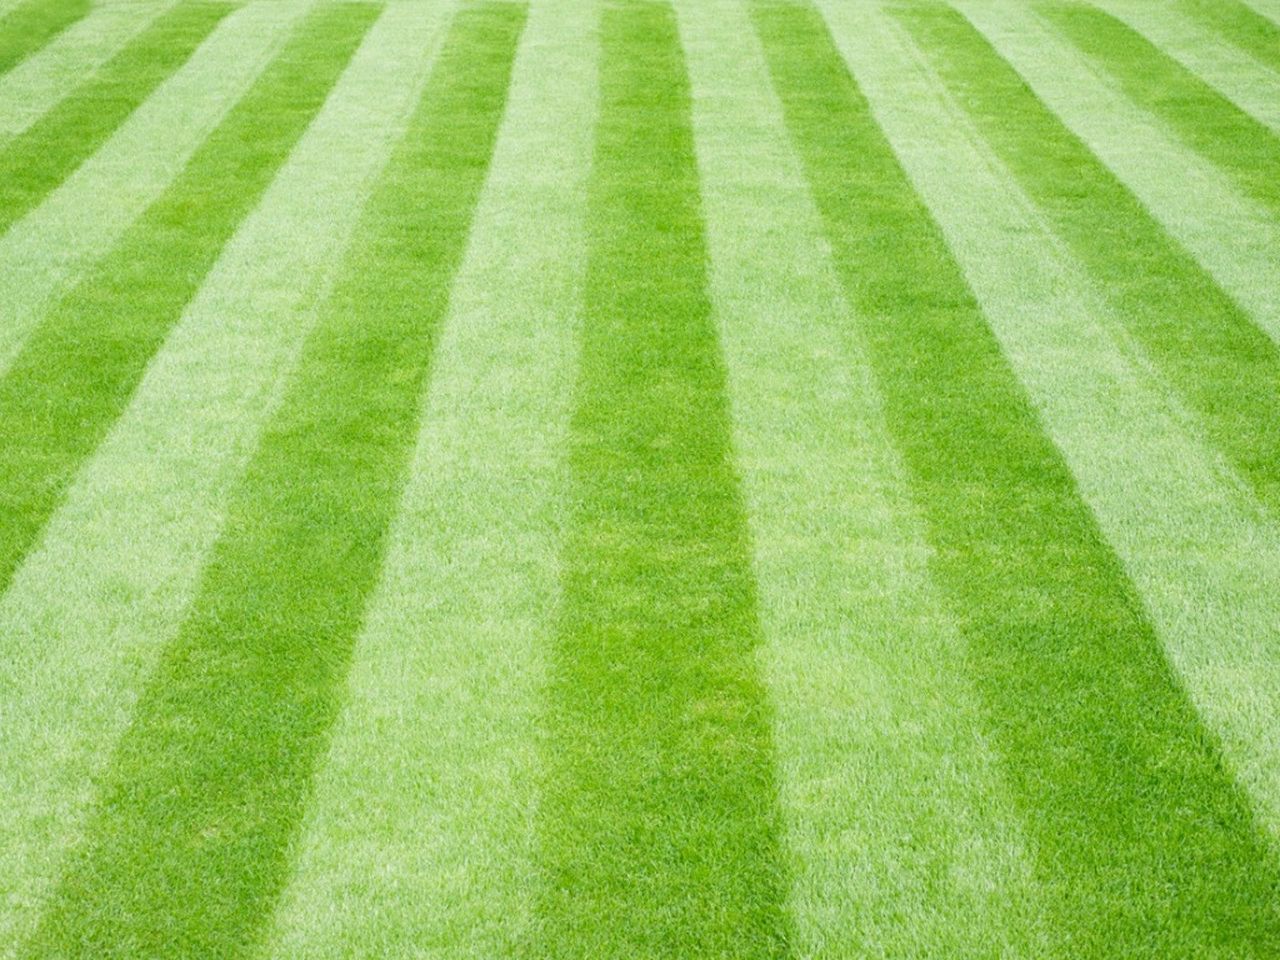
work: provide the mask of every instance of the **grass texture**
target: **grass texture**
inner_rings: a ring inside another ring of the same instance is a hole
[[[133,226],[94,271],[46,315],[0,383],[0,413],[11,441],[0,454],[0,497],[11,519],[0,536],[0,586],[4,585],[58,502],[70,478],[122,411],[153,353],[160,346],[239,221],[256,201],[324,99],[360,38],[359,22],[369,20],[369,9],[336,5],[320,10],[301,24],[297,35],[207,140],[178,178]]]
[[[0,960],[71,958],[523,958],[1263,960],[1280,944],[1280,653],[1280,399],[1280,29],[1273,0],[0,0]]]
[[[72,94],[20,135],[0,146],[0,231],[25,214],[64,179],[109,136],[113,129],[189,56],[194,49],[232,8],[228,5],[209,3],[184,3],[174,7],[131,42]]]
[[[886,405],[886,418],[904,457],[935,553],[932,566],[959,615],[993,741],[1002,753],[1007,778],[1035,835],[1043,880],[1060,900],[1056,921],[1078,954],[1114,949],[1134,955],[1213,951],[1216,956],[1262,955],[1277,922],[1269,907],[1276,888],[1274,860],[1245,802],[1170,669],[1128,579],[1082,503],[1060,455],[1049,441],[929,214],[903,172],[815,12],[800,6],[759,4],[757,22],[799,151],[804,159],[849,297],[867,318],[867,337]],[[1236,879],[1217,886],[1227,871]]]
[[[28,955],[161,956],[173,948],[196,955],[230,955],[248,948],[283,880],[288,842],[296,829],[317,751],[334,716],[336,695],[368,591],[377,575],[386,525],[396,503],[422,382],[504,101],[507,76],[523,17],[520,6],[495,4],[462,13],[424,94],[423,103],[370,206],[354,247],[378,263],[377,271],[352,261],[305,347],[298,369],[232,499],[229,516],[186,624],[147,688],[111,767],[105,802],[90,828],[85,851],[69,871]],[[381,295],[376,323],[351,308],[375,290]],[[203,785],[196,795],[182,789],[190,782]]]
[[[89,0],[26,0],[0,17],[0,77],[23,60],[40,49],[59,33],[87,14],[90,8]]]
[[[562,957],[759,957],[783,955],[785,940],[769,713],[754,659],[760,636],[741,496],[732,462],[722,360],[705,287],[705,247],[691,137],[688,82],[670,7],[641,0],[604,7],[601,28],[601,95],[591,188],[585,327],[570,444],[574,510],[566,536],[561,624],[550,667],[546,797],[539,815],[546,880],[541,895],[547,954]]]

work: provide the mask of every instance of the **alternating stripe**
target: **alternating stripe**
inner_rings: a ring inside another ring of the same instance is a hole
[[[177,5],[126,47],[78,90],[19,136],[0,146],[0,233],[10,226],[61,182],[108,137],[124,118],[182,64],[232,7],[222,3],[190,2]]]
[[[131,229],[92,274],[46,316],[0,382],[0,422],[4,423],[5,444],[0,449],[0,508],[7,520],[0,532],[0,591],[40,531],[80,463],[91,453],[125,405],[146,366],[242,217],[251,209],[323,101],[374,16],[368,5],[325,5],[300,26],[298,34],[195,155],[180,177]]]
[[[1195,431],[1119,326],[1077,262],[1065,255],[1029,203],[976,140],[963,116],[927,69],[886,67],[915,61],[911,46],[890,30],[859,54],[876,110],[916,184],[940,220],[1011,363],[1026,386],[1077,481],[1083,497],[1136,584],[1162,646],[1205,723],[1219,738],[1232,775],[1249,789],[1258,822],[1280,838],[1280,745],[1275,740],[1273,718],[1280,713],[1280,658],[1274,644],[1275,623],[1280,622],[1280,525],[1262,513]]]
[[[966,674],[963,643],[927,573],[928,545],[919,516],[908,498],[903,464],[893,449],[862,337],[841,296],[820,220],[790,141],[747,11],[739,0],[682,0],[678,5],[692,81],[694,126],[707,220],[711,289],[721,332],[759,585],[767,683],[773,700],[796,956],[817,958],[1045,956],[1045,939],[1026,841],[983,729],[980,702]]]
[[[1166,5],[1153,6],[1140,0],[1094,0],[1105,10],[1143,36],[1179,64],[1190,74],[1200,79],[1245,113],[1266,126],[1276,135],[1280,135],[1280,75],[1218,36],[1203,24]]]
[[[397,502],[435,336],[491,154],[525,8],[508,3],[476,3],[458,12],[415,116],[368,207],[344,270],[233,499],[227,520],[188,620],[154,674],[112,762],[98,812],[27,957],[133,957],[144,955],[239,956],[256,940],[289,870],[289,845],[300,820],[314,761],[338,706],[351,645],[380,565],[384,532]]]
[[[1022,80],[961,15],[941,3],[918,3],[901,8],[900,19],[908,26],[991,147],[1115,303],[1115,314],[1199,419],[1205,432],[1278,518],[1280,515],[1280,373],[1280,350],[1149,215],[1143,206],[1033,94]]]
[[[1210,28],[1217,31],[1259,61],[1275,70],[1280,70],[1280,24],[1263,16],[1241,0],[1181,0],[1182,8]]]
[[[1063,956],[1263,956],[1280,931],[1274,906],[1277,872],[1268,847],[1193,707],[1180,688],[1120,564],[1109,549],[943,240],[815,12],[800,6],[762,5],[757,18],[788,117],[827,226],[847,293],[862,313],[891,428],[904,457],[935,548],[931,567],[962,621],[971,671],[984,698],[987,722],[1036,848],[1040,875],[1058,927],[1054,953]],[[867,7],[857,16],[831,5],[847,52],[874,76],[878,104],[891,88],[912,109],[921,92],[902,82],[902,51],[881,43]],[[986,277],[1010,261],[1029,301],[1052,304],[1055,278],[1017,270],[1017,247],[1027,239],[1005,223],[998,206],[990,228],[975,219],[963,237],[985,229],[1000,251]],[[954,154],[929,147],[931,130],[897,124],[894,133],[943,168]],[[962,188],[947,209],[986,212],[987,191],[969,199]],[[1050,340],[1065,335],[1042,311],[1026,321]]]
[[[1255,12],[1279,26],[1280,26],[1280,3],[1275,0],[1243,0],[1243,2]]]
[[[90,13],[67,29],[45,47],[0,78],[0,142],[7,140],[29,127],[95,72],[165,9],[173,5],[174,0],[133,0],[125,3],[109,3],[95,6]]]
[[[0,639],[5,667],[0,674],[0,724],[0,955],[25,940],[68,848],[83,836],[94,781],[133,711],[140,688],[179,627],[211,545],[222,527],[229,488],[251,453],[260,429],[314,319],[314,305],[349,235],[372,176],[382,167],[412,105],[439,34],[438,7],[392,3],[370,30],[343,76],[254,211],[245,220],[149,367],[129,406],[77,478],[0,602]],[[281,10],[272,3],[249,5],[245,13]]]
[[[47,43],[70,25],[87,14],[90,8],[90,0],[26,0],[0,16],[0,74],[4,74]]]
[[[251,3],[225,18],[188,61],[122,124],[113,136],[35,209],[0,237],[0,374],[6,369],[54,295],[78,278],[79,272],[108,251],[129,225],[174,180],[193,153],[251,83],[284,40],[289,27],[310,5],[286,0],[268,3]]]
[[[539,818],[543,880],[535,955],[604,959],[612,957],[772,958],[786,953],[770,720],[755,661],[760,638],[743,510],[734,471],[720,349],[706,293],[705,252],[685,68],[670,7],[641,1],[605,6],[602,19],[601,98],[592,174],[586,316],[570,452],[574,508],[566,534],[561,619],[547,692],[545,797]]]
[[[1276,250],[1280,250],[1280,225],[1273,214],[1242,195],[1221,170],[1167,134],[1163,126],[1095,74],[1079,52],[1029,11],[1024,3],[1005,0],[952,0],[1028,83],[1037,96],[1125,183],[1150,211],[1249,313],[1271,338],[1280,342],[1280,271],[1275,270]]]
[[[1043,14],[1095,63],[1115,79],[1128,97],[1166,123],[1185,143],[1228,173],[1242,190],[1280,215],[1280,137],[1115,17],[1096,7],[1074,3],[1051,2],[1042,7]]]
[[[347,697],[311,801],[295,873],[282,902],[268,956],[339,959],[363,950],[389,960],[434,956],[458,960],[518,957],[531,935],[534,812],[538,802],[538,708],[556,610],[559,532],[566,512],[563,452],[568,429],[584,258],[584,225],[596,83],[594,48],[595,7],[577,0],[538,0],[532,6],[513,74],[507,111],[436,353],[418,441],[402,503],[388,539],[386,567],[355,649]]]

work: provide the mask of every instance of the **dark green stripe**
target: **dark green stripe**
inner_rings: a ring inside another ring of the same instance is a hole
[[[1280,70],[1280,25],[1257,12],[1239,0],[1182,0],[1181,5],[1191,16],[1215,30],[1228,40],[1261,62],[1274,69]]]
[[[1217,749],[1173,675],[1132,587],[1075,488],[1072,476],[1046,435],[926,208],[906,177],[816,12],[804,6],[758,2],[753,8],[777,91],[827,229],[837,268],[860,322],[884,399],[886,420],[901,454],[933,548],[931,568],[964,632],[968,659],[993,744],[1033,845],[1044,897],[1056,926],[1059,957],[1272,957],[1280,936],[1280,870]]]
[[[1119,20],[1092,6],[1051,2],[1042,7],[1044,13],[1081,51],[1116,80],[1129,98],[1164,121],[1185,143],[1226,172],[1243,191],[1280,214],[1280,139],[1262,124]]]
[[[175,6],[123,49],[73,93],[17,137],[0,146],[0,233],[5,230],[70,175],[162,81],[175,71],[232,7],[221,3],[192,2]]]
[[[575,505],[563,557],[563,603],[548,692],[547,784],[539,825],[545,882],[540,903],[540,958],[754,958],[785,954],[777,805],[769,715],[755,660],[760,637],[743,509],[733,464],[720,348],[706,293],[705,242],[691,132],[690,92],[671,8],[641,1],[611,4],[603,10],[600,108],[591,185],[586,318],[572,426],[571,464]]]
[[[198,151],[178,179],[134,225],[98,268],[43,319],[0,384],[0,511],[7,520],[0,528],[0,591],[6,584],[61,498],[75,472],[123,410],[145,368],[239,222],[255,203],[325,98],[376,12],[372,5],[324,5],[304,21],[288,45]]]
[[[1114,301],[1117,315],[1199,419],[1205,432],[1270,508],[1280,513],[1280,358],[1276,346],[1147,212],[1143,206],[1038,99],[1021,78],[961,15],[940,2],[919,1],[899,8],[898,16],[918,41],[952,92],[1009,170]]]
[[[458,13],[410,126],[366,210],[334,294],[326,303],[281,403],[232,499],[228,518],[187,621],[155,673],[109,769],[99,808],[26,957],[142,958],[239,956],[251,948],[288,876],[290,846],[307,802],[311,773],[342,699],[346,664],[380,565],[386,528],[397,506],[436,335],[492,151],[525,8],[506,3],[476,3]]]
[[[0,18],[0,76],[26,58],[46,45],[52,38],[85,15],[90,9],[89,0],[27,0]]]

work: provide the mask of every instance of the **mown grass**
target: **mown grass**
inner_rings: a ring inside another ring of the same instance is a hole
[[[1200,22],[1219,33],[1263,63],[1280,71],[1280,24],[1269,19],[1239,0],[1180,0],[1179,5]]]
[[[927,574],[928,545],[890,440],[860,332],[844,300],[807,180],[794,151],[746,6],[738,0],[681,0],[676,4],[691,74],[695,134],[707,226],[712,298],[725,351],[737,460],[743,475],[764,635],[761,662],[773,709],[793,954],[800,957],[966,958],[1046,956],[1026,842],[984,734],[958,631]]]
[[[960,14],[943,4],[925,1],[894,8],[988,143],[1115,303],[1118,317],[1200,421],[1204,431],[1270,509],[1280,513],[1280,378],[1280,349],[1151,216],[1143,205],[1030,90],[1025,82]]]
[[[222,3],[185,2],[166,12],[95,73],[84,84],[16,138],[0,145],[0,233],[53,190],[110,135],[120,122],[164,81],[234,7]]]
[[[179,177],[125,234],[93,271],[45,316],[0,382],[0,418],[5,424],[6,443],[0,449],[0,499],[8,520],[0,530],[0,590],[7,582],[61,498],[67,484],[122,411],[154,352],[158,349],[239,222],[253,206],[327,96],[370,19],[370,7],[327,4],[300,24],[294,37],[194,155]]]
[[[512,78],[505,116],[435,353],[423,415],[403,497],[388,540],[384,571],[356,645],[345,700],[310,803],[294,874],[277,915],[268,957],[337,960],[354,956],[475,960],[524,956],[534,917],[534,811],[537,807],[540,751],[536,730],[558,592],[560,533],[566,509],[564,457],[581,314],[586,196],[596,98],[595,7],[577,0],[532,3]]]
[[[1280,928],[1274,905],[1280,871],[1247,803],[1170,669],[1139,601],[1028,401],[921,199],[903,172],[816,12],[802,5],[758,3],[753,7],[779,94],[824,219],[847,294],[862,316],[891,431],[906,462],[912,492],[924,515],[935,557],[930,566],[960,624],[969,649],[968,665],[984,703],[985,721],[1035,848],[1039,875],[1064,956],[1267,956]]]
[[[255,943],[289,872],[289,847],[305,807],[312,768],[341,700],[346,665],[369,591],[378,576],[385,530],[397,504],[436,333],[490,156],[525,8],[506,3],[478,3],[459,12],[409,128],[368,206],[339,281],[232,500],[227,520],[182,631],[156,670],[108,771],[99,808],[26,957],[235,956]]]
[[[563,601],[548,690],[545,798],[538,818],[543,881],[537,954],[564,958],[776,958],[786,951],[770,716],[755,662],[760,635],[743,508],[733,465],[721,353],[706,291],[705,244],[690,124],[690,93],[672,10],[665,4],[626,0],[604,6],[601,27],[600,103],[590,195],[586,316],[570,450],[573,507],[563,558]]]
[[[1187,144],[1225,171],[1245,193],[1266,206],[1275,215],[1280,213],[1280,137],[1130,27],[1102,10],[1088,5],[1053,1],[1038,9],[1092,61],[1115,79],[1128,97],[1157,116]]]
[[[88,12],[91,5],[89,0],[27,0],[0,16],[0,76],[5,73],[34,52],[40,49],[55,36]]]

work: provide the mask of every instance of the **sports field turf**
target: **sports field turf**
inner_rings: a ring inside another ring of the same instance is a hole
[[[0,960],[853,960],[857,959],[1280,960],[1280,0],[0,0]]]

